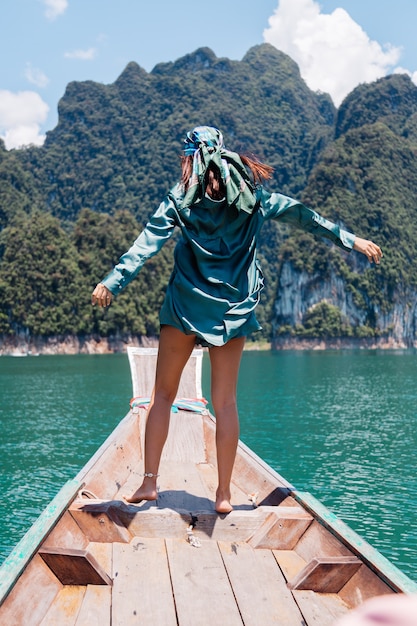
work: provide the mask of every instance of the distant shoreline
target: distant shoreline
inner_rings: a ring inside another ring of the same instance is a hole
[[[96,355],[107,354],[125,353],[128,346],[143,347],[158,347],[158,337],[112,337],[104,338],[91,336],[87,337],[71,337],[32,338],[28,340],[21,337],[0,337],[0,356],[10,356],[19,357],[39,355],[65,355],[88,354]],[[268,350],[281,351],[293,350],[298,351],[348,350],[354,349],[403,350],[417,348],[417,344],[410,346],[391,338],[365,339],[338,338],[325,339],[303,339],[287,337],[270,342],[264,341],[246,341],[245,351],[264,351]]]

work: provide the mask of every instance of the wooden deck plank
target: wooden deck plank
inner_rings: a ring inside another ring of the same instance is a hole
[[[208,540],[202,542],[201,548],[195,548],[185,541],[168,539],[166,543],[179,626],[209,626],[218,623],[226,623],[230,626],[242,626],[242,622],[218,547],[216,542]]]
[[[180,410],[177,413],[171,412],[169,428],[167,439],[162,452],[161,461],[183,463],[181,462],[206,463],[206,452],[204,436],[203,419],[202,415],[189,411]],[[142,446],[144,445],[146,424],[146,410],[139,408],[138,413],[138,431]],[[140,467],[140,471],[143,472],[143,462]]]
[[[214,511],[214,503],[198,470],[195,463],[189,461],[175,462],[161,461],[157,507],[162,509],[169,508],[179,511],[193,512],[196,511]]]
[[[86,587],[80,586],[64,586],[58,594],[39,626],[75,626],[76,622],[86,590]]]
[[[134,538],[130,544],[113,544],[113,579],[112,604],[112,626],[128,626],[132,625],[155,626],[176,626],[177,622],[164,539],[156,539]]]
[[[294,579],[297,574],[305,567],[306,563],[294,550],[272,550],[274,556],[287,582],[290,580]]]
[[[193,522],[194,532],[201,540],[209,538],[216,540],[231,541],[248,541],[270,513],[272,507],[263,507],[247,511],[234,510],[226,516],[219,515],[214,511],[198,511],[192,512],[186,509],[178,511],[167,508],[161,509],[154,507],[144,508],[140,506],[131,506],[120,510],[119,517],[134,536],[146,537],[185,538],[188,526]]]
[[[194,533],[201,538],[210,538],[217,541],[226,541],[249,542],[251,537],[256,533],[258,528],[262,526],[271,513],[271,507],[259,508],[246,511],[238,510],[234,510],[225,517],[216,513],[197,513],[194,517],[195,524]]]
[[[217,467],[211,463],[206,463],[198,465],[198,470],[206,486],[207,492],[211,495],[209,496],[214,502],[218,482]],[[231,490],[231,501],[235,510],[250,510],[254,508],[249,499],[250,494],[243,491],[237,486],[232,475]]]
[[[187,462],[202,463],[206,462],[206,457],[202,416],[193,412],[180,410],[178,413],[171,413],[169,430],[167,440],[162,454],[161,461],[167,460],[171,462]]]
[[[111,543],[90,542],[88,546],[88,550],[90,553],[100,565],[102,569],[106,572],[110,579],[112,576],[112,567],[113,547]]]
[[[348,612],[349,609],[343,601],[335,594],[319,594],[312,591],[293,590],[293,594],[294,598],[299,607],[307,626],[334,626],[335,622]]]
[[[131,465],[131,470],[124,483],[120,485],[118,490],[112,499],[115,501],[124,501],[124,497],[131,494],[135,492],[139,485],[142,483],[144,470],[143,459],[138,459],[136,466]]]
[[[161,495],[164,491],[179,490],[193,482],[197,486],[201,496],[210,499],[211,495],[208,491],[204,482],[201,478],[197,481],[192,479],[190,472],[196,475],[196,465],[206,463],[206,458],[203,423],[201,415],[185,411],[171,414],[170,425],[167,440],[163,450],[159,472],[161,477],[158,482]],[[113,499],[119,499],[124,495],[132,493],[141,484],[144,470],[143,459],[139,458],[136,466],[131,465],[130,472],[126,477],[125,482],[120,485]],[[142,409],[138,410],[139,428],[141,441],[144,443],[146,422],[146,412]],[[171,480],[174,475],[175,479]]]
[[[111,588],[102,586],[89,585],[86,590],[80,610],[74,626],[110,626],[111,622]]]
[[[185,507],[183,502],[181,508],[176,510],[167,506],[162,508],[146,503],[135,505],[128,505],[122,502],[94,501],[94,508],[96,516],[107,513],[109,508],[114,509],[113,513],[119,520],[122,526],[128,528],[131,536],[175,538],[180,539],[186,537],[186,531],[191,522],[195,525],[194,532],[202,539],[210,538],[215,540],[232,541],[250,541],[260,527],[264,527],[265,521],[279,510],[280,514],[279,519],[285,519],[286,513],[291,517],[293,507],[268,507],[264,506],[248,510],[236,509],[226,516],[221,516],[213,510],[196,510],[191,507]],[[104,545],[99,543],[91,542],[88,547]],[[194,499],[187,503],[196,504]],[[105,571],[109,574],[109,569],[104,567]],[[173,491],[173,504],[175,503]]]
[[[120,519],[125,525],[129,527],[129,532],[135,537],[149,538],[186,537],[186,529],[191,522],[191,516],[188,511],[181,513],[168,508],[160,509],[154,504],[150,506],[148,502],[141,505],[129,505],[119,511]]]
[[[121,422],[117,431],[117,438],[113,432],[93,458],[93,463],[85,478],[85,489],[91,492],[98,498],[107,499],[114,498],[131,473],[132,469],[143,456],[140,434],[137,416],[130,412]]]
[[[288,589],[284,578],[271,551],[264,549],[254,549],[246,543],[231,543],[219,542],[219,546],[236,599],[245,626],[258,626],[263,623],[272,626],[305,626],[300,612],[291,593]]]

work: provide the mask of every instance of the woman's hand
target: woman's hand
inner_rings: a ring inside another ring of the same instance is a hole
[[[356,237],[354,244],[353,249],[365,255],[371,263],[373,262],[379,264],[382,256],[382,252],[379,246],[372,242],[372,241]]]
[[[93,306],[97,304],[102,307],[107,307],[111,305],[112,299],[112,293],[100,282],[95,288],[92,294],[92,298],[91,302]]]

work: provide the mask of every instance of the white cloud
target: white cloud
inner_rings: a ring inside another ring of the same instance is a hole
[[[40,128],[42,123],[46,120],[49,109],[48,106],[36,92],[30,91],[24,91],[15,93],[5,90],[0,90],[0,137],[4,140],[7,149],[18,148],[28,145],[42,145],[45,139],[44,135],[40,134]]]
[[[57,17],[65,12],[68,6],[68,0],[43,0],[43,2],[46,7],[45,14],[48,20],[54,21]]]
[[[96,56],[97,52],[96,48],[91,47],[91,48],[85,50],[79,49],[70,52],[66,52],[64,56],[65,56],[65,58],[81,60],[93,60]]]
[[[352,89],[360,83],[373,81],[389,73],[400,59],[401,49],[390,45],[381,46],[377,41],[372,41],[361,27],[350,16],[343,8],[337,8],[330,14],[321,13],[321,7],[316,0],[279,0],[277,8],[269,20],[269,27],[263,32],[264,40],[289,55],[299,66],[302,77],[311,89],[329,93],[337,106]]]
[[[28,81],[33,84],[40,88],[46,87],[49,82],[48,77],[39,69],[32,66],[31,63],[27,63],[25,70],[25,76]]]

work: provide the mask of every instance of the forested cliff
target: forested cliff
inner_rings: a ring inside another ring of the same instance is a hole
[[[263,231],[259,255],[267,281],[258,315],[264,329],[252,338],[271,340],[276,347],[323,341],[330,345],[416,346],[417,298],[415,262],[415,227],[417,180],[417,88],[406,75],[394,75],[355,89],[336,111],[328,95],[311,92],[300,76],[298,67],[290,58],[267,44],[251,48],[241,62],[218,57],[205,47],[171,63],[157,65],[149,74],[132,61],[112,86],[92,82],[70,83],[59,105],[58,127],[48,133],[44,146],[8,151],[0,144],[0,352],[13,343],[77,337],[81,345],[89,338],[144,338],[158,335],[158,313],[172,265],[173,238],[106,312],[90,308],[91,289],[125,251],[179,175],[182,137],[195,125],[207,124],[222,128],[229,149],[254,154],[274,167],[276,173],[267,186],[297,198],[358,235],[373,239],[383,248],[384,256],[380,267],[371,266],[362,255],[345,253],[327,243],[271,223]]]

